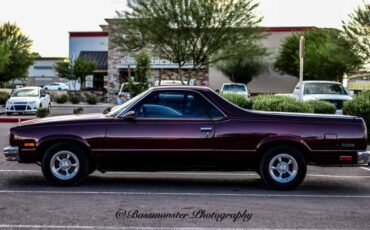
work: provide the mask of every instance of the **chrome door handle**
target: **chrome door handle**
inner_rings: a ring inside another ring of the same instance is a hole
[[[203,127],[199,129],[203,132],[208,132],[212,131],[212,128],[210,127]]]

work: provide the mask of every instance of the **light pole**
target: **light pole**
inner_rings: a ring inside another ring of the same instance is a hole
[[[300,89],[299,100],[303,101],[302,100],[303,94],[302,88],[303,76],[304,58],[305,40],[304,36],[302,36],[300,37],[299,46],[299,53],[300,63],[299,80]]]

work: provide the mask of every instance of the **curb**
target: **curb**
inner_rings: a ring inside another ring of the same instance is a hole
[[[36,119],[34,118],[22,118],[14,117],[15,118],[8,117],[10,118],[6,117],[0,117],[0,123],[17,123],[21,122]]]

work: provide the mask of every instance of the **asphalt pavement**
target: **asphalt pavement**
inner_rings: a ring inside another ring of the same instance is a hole
[[[236,172],[232,173],[218,172],[210,173],[198,172],[190,173],[186,172],[110,173],[103,174],[98,172],[93,173],[86,181],[76,187],[53,187],[44,180],[39,166],[31,164],[21,164],[14,162],[7,162],[0,154],[0,229],[170,229],[302,229],[370,229],[370,167],[335,167],[329,168],[309,167],[307,176],[301,187],[293,191],[272,191],[265,188],[258,175],[252,172]],[[8,145],[8,129],[15,124],[1,123],[0,128],[0,148]]]

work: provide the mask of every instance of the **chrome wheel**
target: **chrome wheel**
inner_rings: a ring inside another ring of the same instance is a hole
[[[74,177],[75,177],[79,170],[80,166],[79,161],[77,157],[74,153],[71,152],[66,150],[62,150],[54,154],[51,160],[50,161],[50,167],[52,174],[56,177],[61,180],[68,180]]]
[[[288,154],[283,153],[279,153],[281,154],[278,154],[272,158],[269,164],[269,173],[272,179],[279,183],[287,183],[295,179],[297,175],[298,169],[298,164],[294,157]]]

